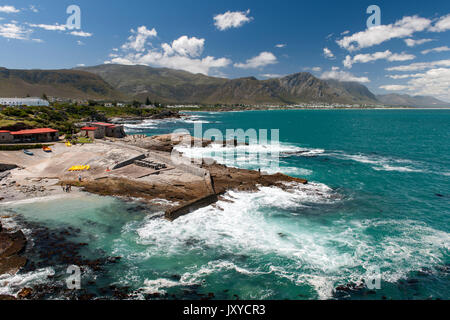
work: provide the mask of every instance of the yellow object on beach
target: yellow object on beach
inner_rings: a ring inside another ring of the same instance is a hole
[[[70,171],[86,171],[90,170],[90,165],[86,165],[82,166],[74,166],[67,170]]]
[[[69,142],[67,142],[64,144],[68,147],[71,147],[73,145]]]

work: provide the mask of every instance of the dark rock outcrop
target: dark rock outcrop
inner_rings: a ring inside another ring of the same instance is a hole
[[[6,233],[3,229],[0,222],[0,274],[15,274],[22,268],[26,265],[27,260],[25,257],[19,256],[24,250],[26,246],[27,241],[25,236],[22,231],[18,231],[14,233]]]

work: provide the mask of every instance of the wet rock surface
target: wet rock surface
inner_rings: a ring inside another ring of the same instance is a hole
[[[157,300],[211,300],[219,298],[226,293],[202,292],[202,284],[175,287],[170,293],[147,292],[143,289],[134,289],[127,286],[117,284],[117,280],[111,272],[111,268],[122,263],[123,258],[118,256],[109,256],[99,248],[91,248],[88,243],[74,241],[81,233],[81,229],[66,226],[55,229],[33,222],[27,221],[21,215],[16,215],[13,220],[23,229],[27,230],[26,235],[29,240],[24,249],[21,257],[13,255],[11,259],[21,258],[21,267],[17,275],[23,275],[48,268],[54,269],[53,273],[49,274],[36,283],[24,283],[22,287],[16,289],[14,295],[1,295],[0,300],[46,300],[50,299],[89,300],[123,300],[134,299]],[[81,290],[68,290],[66,281],[68,276],[67,268],[72,265],[80,266],[82,274],[81,285]],[[174,274],[169,277],[174,281],[180,281],[182,275]],[[16,239],[22,239],[23,232],[11,232]],[[91,260],[87,256],[96,258]]]
[[[27,259],[20,255],[24,250],[26,246],[27,242],[25,236],[22,231],[10,232],[2,227],[1,221],[0,224],[0,274],[9,274],[13,275],[26,265]]]
[[[67,268],[72,265],[79,266],[82,272],[90,271],[97,276],[107,276],[106,266],[120,262],[121,257],[109,257],[100,250],[96,250],[94,255],[99,257],[95,259],[89,259],[85,257],[85,250],[90,250],[88,243],[75,242],[73,240],[82,230],[66,226],[58,229],[52,229],[33,222],[26,221],[20,216],[15,216],[15,220],[21,227],[28,230],[27,235],[32,241],[28,244],[22,231],[0,234],[1,247],[0,264],[0,274],[8,273],[12,275],[17,273],[22,274],[33,272],[47,268],[51,268],[55,271],[53,275],[48,275],[45,283],[19,288],[17,295],[18,299],[40,300],[45,299],[79,299],[83,300],[92,299],[101,295],[97,292],[96,283],[91,280],[87,279],[87,288],[80,290],[69,290],[66,284]],[[128,298],[129,292],[122,288],[117,287],[114,292],[110,290],[105,292],[107,296],[118,298]],[[0,299],[10,299],[10,296],[4,296]]]

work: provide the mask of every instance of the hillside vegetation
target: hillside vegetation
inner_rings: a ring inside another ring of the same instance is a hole
[[[150,109],[145,109],[133,107],[114,107],[92,106],[81,106],[66,104],[62,104],[51,107],[23,107],[25,108],[10,107],[0,110],[0,130],[20,130],[24,129],[48,127],[56,129],[64,133],[70,133],[76,129],[74,124],[78,122],[89,121],[106,121],[110,118],[117,117],[128,117],[132,116],[139,117],[147,117],[159,113],[163,110],[158,108]]]

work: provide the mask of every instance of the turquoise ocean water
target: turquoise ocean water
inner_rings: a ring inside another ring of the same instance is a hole
[[[93,271],[84,276],[83,281],[94,280],[89,287],[94,291],[101,285],[115,284],[129,287],[137,300],[147,293],[173,294],[178,298],[197,298],[212,292],[217,299],[323,299],[405,299],[450,298],[450,110],[295,110],[289,111],[258,111],[219,113],[193,113],[189,119],[152,121],[127,126],[128,133],[153,135],[172,132],[179,127],[193,131],[195,123],[202,124],[204,130],[216,128],[224,132],[228,129],[279,129],[280,172],[308,179],[311,184],[286,191],[276,188],[263,188],[257,193],[230,192],[225,196],[228,200],[200,210],[172,222],[165,221],[155,209],[146,209],[133,202],[125,202],[107,197],[85,196],[71,200],[60,199],[4,205],[0,210],[52,228],[67,226],[80,229],[76,240],[90,243],[84,254],[92,258],[99,252],[111,256],[122,256],[122,260],[97,274]],[[257,150],[274,147],[268,145],[242,147],[236,161],[224,160],[230,165],[273,172],[274,168],[265,168],[268,159],[258,158]],[[48,274],[59,272],[57,267],[49,267],[22,274],[0,287],[0,293],[13,292],[18,284],[44,282]],[[332,293],[336,287],[367,280],[369,270],[379,270],[381,289]],[[183,150],[196,157],[203,155],[220,160],[220,150],[214,147],[208,150]]]

